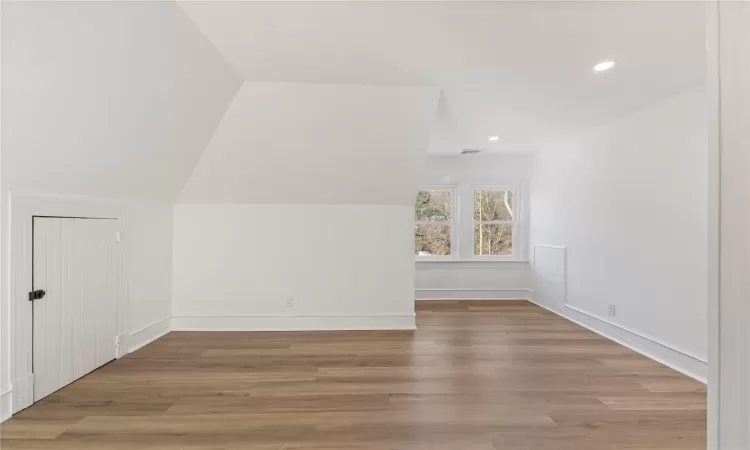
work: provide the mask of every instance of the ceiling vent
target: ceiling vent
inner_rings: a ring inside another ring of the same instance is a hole
[[[477,154],[481,152],[481,150],[479,149],[464,149],[461,153],[461,155],[466,155]]]

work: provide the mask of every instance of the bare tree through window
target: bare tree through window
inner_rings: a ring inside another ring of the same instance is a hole
[[[476,190],[474,194],[474,255],[479,256],[508,256],[513,254],[513,238],[514,200],[512,191]]]
[[[424,190],[419,192],[416,203],[416,243],[415,254],[422,256],[447,256],[451,255],[452,190]]]

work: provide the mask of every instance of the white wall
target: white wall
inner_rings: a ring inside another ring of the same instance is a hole
[[[171,305],[171,256],[173,205],[235,93],[242,81],[176,3],[30,2],[2,3],[3,107],[2,158],[2,287],[0,311],[3,315],[0,355],[0,392],[11,390],[15,410],[29,399],[31,369],[22,356],[30,339],[26,293],[30,290],[28,248],[31,214],[117,217],[122,231],[123,291],[127,301],[120,319],[121,351],[142,344],[167,328]]]
[[[177,205],[175,211],[174,288],[173,323],[177,329],[316,329],[414,328],[412,237],[413,207],[387,205]]]
[[[434,262],[418,261],[416,265],[416,270],[414,283],[416,299],[443,300],[478,300],[482,299],[495,300],[507,299],[512,300],[525,299],[529,290],[533,286],[530,267],[527,261],[516,261],[438,261]]]
[[[425,157],[439,96],[438,89],[421,87],[388,87],[286,83],[246,83],[232,104],[179,199],[175,213],[173,325],[178,329],[279,329],[414,328],[413,257],[414,202],[418,187],[418,172]]]
[[[167,203],[140,203],[127,206],[127,232],[123,237],[129,243],[128,248],[127,273],[129,290],[128,329],[132,334],[167,320],[171,317],[172,279],[172,256],[174,205]]]
[[[527,188],[529,182],[530,170],[532,160],[530,155],[480,153],[469,155],[429,155],[421,170],[421,184],[453,184],[466,183],[484,185],[501,184],[499,185],[512,184]]]
[[[471,198],[474,186],[499,186],[519,189],[521,217],[518,262],[502,261],[470,261],[473,251],[472,235],[465,239],[459,238],[459,261],[416,261],[415,287],[417,299],[514,299],[525,298],[527,290],[531,287],[530,270],[527,260],[528,252],[529,176],[531,157],[527,155],[503,155],[481,154],[477,155],[429,155],[425,163],[420,178],[422,186],[453,186],[457,195]],[[469,209],[459,207],[460,221],[473,221],[473,212]]]
[[[547,150],[537,155],[532,168],[531,203],[531,244],[567,246],[567,265],[563,266],[564,253],[546,249],[536,262],[540,269],[560,267],[552,271],[568,278],[554,282],[567,288],[567,300],[563,289],[537,299],[546,305],[594,326],[607,327],[609,322],[630,331],[623,339],[632,339],[635,332],[650,343],[637,338],[631,345],[657,345],[650,350],[655,356],[705,379],[705,362],[707,351],[707,200],[708,178],[706,168],[708,160],[705,89],[700,85],[593,132],[578,141]],[[616,305],[616,316],[608,316],[609,304]]]

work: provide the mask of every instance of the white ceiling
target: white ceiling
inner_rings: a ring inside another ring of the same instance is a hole
[[[498,152],[533,152],[703,82],[705,70],[704,4],[700,2],[248,2],[201,1],[179,3],[246,82],[275,82],[348,83],[382,85],[432,85],[444,89],[429,151],[436,153],[457,153],[464,148],[482,148]],[[610,72],[594,74],[591,66],[603,59],[615,59],[619,65]],[[499,135],[497,143],[487,144],[488,135]]]

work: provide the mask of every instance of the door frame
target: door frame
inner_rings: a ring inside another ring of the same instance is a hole
[[[117,230],[123,235],[127,221],[125,203],[86,197],[64,196],[11,191],[6,198],[8,231],[1,236],[8,260],[2,275],[8,281],[2,284],[8,287],[1,293],[9,298],[10,312],[10,375],[12,394],[12,415],[34,404],[33,385],[33,302],[28,301],[28,293],[33,289],[33,225],[35,217],[99,219],[117,220]],[[123,357],[126,352],[128,298],[126,260],[127,252],[122,239],[116,255],[120,263],[117,290],[117,331],[120,343],[117,350],[117,358]]]
[[[720,262],[721,186],[720,103],[719,50],[719,21],[718,0],[708,1],[706,9],[706,87],[708,134],[708,159],[707,163],[708,183],[707,203],[708,209],[708,238],[707,327],[707,347],[708,351],[707,368],[707,450],[719,450],[720,446],[718,437],[720,401],[718,388],[720,365],[720,322],[719,315],[720,293],[719,283],[720,279]]]
[[[30,292],[37,290],[35,273],[36,253],[36,231],[37,219],[82,220],[104,220],[115,221],[118,230],[117,233],[119,236],[119,220],[115,217],[78,217],[62,216],[32,215],[31,220],[31,288]],[[34,348],[35,340],[34,336],[35,326],[35,306],[34,302],[30,300],[31,308],[31,355],[32,373],[34,376],[34,380],[36,380],[36,371],[34,363]],[[36,399],[36,395],[34,383],[32,383],[32,396]],[[115,312],[116,316],[115,319],[117,324],[117,318],[118,310],[116,307]],[[116,357],[119,357],[119,353],[116,348]],[[120,280],[118,276],[118,292]],[[119,259],[119,253],[114,256]],[[119,329],[115,336],[116,338],[119,334]]]
[[[708,396],[708,450],[740,450],[750,448],[750,326],[750,280],[748,266],[750,259],[750,179],[747,175],[750,165],[750,135],[747,131],[750,120],[750,1],[708,0],[707,5],[707,108],[709,156],[707,163],[709,179],[708,205],[709,211],[708,347],[709,351]]]

